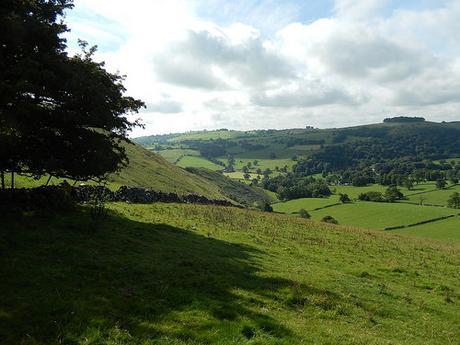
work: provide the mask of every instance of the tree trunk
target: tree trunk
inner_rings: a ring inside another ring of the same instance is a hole
[[[4,171],[2,171],[0,172],[1,178],[1,187],[3,191],[5,188],[5,180]]]
[[[11,188],[13,191],[14,187],[14,171],[11,171]]]

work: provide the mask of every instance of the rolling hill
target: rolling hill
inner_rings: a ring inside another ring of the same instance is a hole
[[[179,345],[214,344],[448,344],[459,338],[460,288],[460,246],[440,242],[309,221],[290,216],[233,208],[191,205],[162,204],[138,205],[120,203],[109,205],[110,215],[101,222],[94,222],[86,208],[63,214],[3,214],[0,236],[0,295],[0,338],[3,345],[105,344],[122,345],[175,344]]]

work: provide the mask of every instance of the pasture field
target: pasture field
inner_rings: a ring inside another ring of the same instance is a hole
[[[327,206],[333,205],[339,202],[339,197],[334,195],[328,198],[305,198],[292,200],[284,202],[276,203],[272,205],[274,211],[279,212],[292,214],[293,213],[297,213],[300,209],[304,209],[308,211],[311,211],[315,209]]]
[[[310,212],[312,218],[318,220],[327,215],[331,215],[338,220],[340,224],[350,225],[372,229],[382,229],[389,227],[403,225],[407,225],[436,218],[458,213],[458,210],[431,206],[423,206],[400,203],[354,202],[356,203],[343,204],[320,210]]]
[[[436,189],[429,191],[423,193],[411,194],[406,195],[409,202],[419,203],[422,202],[426,204],[439,205],[443,206],[447,206],[448,200],[451,195],[455,192],[460,192],[460,185],[452,185],[454,186],[449,185],[448,188],[440,190]]]
[[[255,172],[259,167],[262,171],[266,169],[270,169],[274,171],[276,167],[281,168],[287,165],[289,172],[295,163],[292,159],[257,159],[258,162],[256,166],[252,165],[255,159],[251,159],[243,158],[238,156],[234,157],[235,161],[234,168],[240,170],[250,162],[252,164],[249,172]],[[225,156],[218,159],[225,164],[227,164],[228,160]]]
[[[157,152],[155,152],[159,154],[169,162],[171,163],[175,163],[181,158],[184,156],[198,156],[200,155],[199,151],[190,149],[164,149],[166,150],[161,150]]]
[[[108,205],[110,212],[103,221],[95,222],[86,207],[64,214],[3,214],[0,235],[0,275],[2,279],[0,286],[0,332],[2,345],[45,345],[72,344],[150,345],[245,344],[284,345],[303,344],[454,344],[459,337],[460,289],[459,285],[460,249],[458,245],[397,235],[390,232],[374,231],[325,224],[285,215],[222,207],[167,204],[137,205],[121,203]]]
[[[445,240],[460,243],[460,217],[455,217],[430,223],[425,224],[403,229],[393,230],[390,232],[400,233],[398,234],[406,235],[422,237],[427,237],[440,240]]]
[[[190,167],[193,168],[204,168],[209,169],[215,171],[219,171],[223,169],[224,169],[224,167],[214,163],[204,158],[196,156],[183,156],[176,164],[181,167],[186,168]]]
[[[233,179],[244,180],[244,173],[240,171],[234,171],[236,172],[222,173],[226,176]],[[251,177],[250,178],[249,180],[259,177],[261,178],[264,176],[253,173],[249,173]]]

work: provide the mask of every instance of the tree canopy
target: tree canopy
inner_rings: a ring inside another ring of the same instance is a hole
[[[0,172],[28,173],[38,177],[45,174],[82,180],[102,177],[108,173],[116,171],[128,162],[120,141],[126,140],[128,131],[139,123],[127,119],[126,114],[137,112],[143,105],[141,101],[125,95],[124,77],[107,71],[103,63],[94,61],[95,47],[89,48],[86,42],[80,42],[81,54],[68,57],[66,41],[61,35],[68,30],[62,19],[64,11],[73,8],[73,2],[69,0],[30,1],[22,0],[5,0],[0,3],[0,96]]]

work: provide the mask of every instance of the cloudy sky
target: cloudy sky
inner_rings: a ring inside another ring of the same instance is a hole
[[[379,122],[388,115],[419,115],[435,121],[460,121],[460,0],[199,0],[75,0],[75,7],[65,18],[72,31],[67,36],[71,53],[75,49],[77,37],[99,46],[97,58],[106,61],[108,69],[127,75],[126,84],[128,93],[145,101],[147,108],[139,114],[146,127],[134,131],[133,136],[218,128],[242,129],[303,127],[307,125],[324,128]]]

